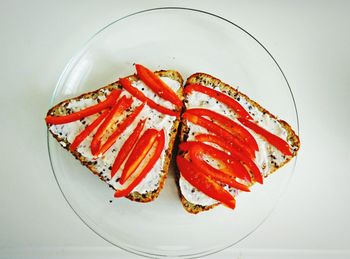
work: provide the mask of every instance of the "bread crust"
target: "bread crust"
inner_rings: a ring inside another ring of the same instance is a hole
[[[184,87],[184,89],[190,84],[198,84],[209,87],[214,88],[212,89],[218,88],[233,98],[237,96],[241,96],[245,98],[250,104],[258,109],[265,114],[267,114],[272,118],[277,120],[281,124],[288,134],[288,140],[291,145],[293,155],[289,157],[286,157],[286,160],[278,166],[276,165],[273,166],[266,177],[270,175],[283,166],[293,158],[297,153],[300,147],[300,142],[299,138],[288,123],[284,121],[279,119],[274,115],[260,105],[256,102],[252,100],[246,95],[242,93],[233,87],[223,82],[219,79],[207,74],[203,73],[195,73],[188,78]],[[180,199],[184,208],[189,212],[195,214],[212,209],[221,203],[217,203],[209,206],[203,206],[189,202],[182,194],[178,184]],[[188,127],[185,120],[182,118],[181,122],[180,141],[186,141],[187,137]],[[179,177],[179,172],[180,171],[176,170],[177,180],[177,184]],[[186,95],[184,97],[184,103],[187,99]]]
[[[179,119],[176,119],[171,129],[171,134],[169,139],[168,148],[165,152],[165,157],[163,167],[159,173],[161,174],[159,186],[156,190],[142,194],[136,191],[129,194],[126,198],[127,198],[133,201],[142,202],[148,202],[152,201],[158,197],[160,192],[164,186],[165,181],[167,177],[167,173],[172,155],[172,150],[174,146],[174,142],[176,137],[179,124]],[[69,109],[66,108],[67,104],[73,100],[88,99],[97,99],[99,96],[104,94],[103,90],[108,90],[110,91],[118,88],[122,89],[121,84],[117,81],[93,91],[82,94],[76,97],[65,100],[59,103],[50,109],[47,113],[47,115],[53,115],[57,116],[69,114]],[[64,148],[70,152],[83,165],[87,167],[93,173],[99,177],[102,181],[106,182],[101,173],[97,171],[94,162],[88,160],[84,157],[77,151],[69,151],[70,143],[63,138],[59,136],[54,134],[49,130],[52,136],[59,142],[64,142],[65,144]],[[179,82],[181,86],[177,92],[177,94],[182,101],[183,97],[183,79],[179,72],[172,70],[162,70],[154,72],[159,76],[170,78]],[[138,80],[138,78],[135,74],[128,77],[132,81]],[[48,129],[52,125],[47,124]],[[109,186],[114,189],[110,184]]]

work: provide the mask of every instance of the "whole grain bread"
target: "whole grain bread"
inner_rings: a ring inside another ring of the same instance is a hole
[[[188,78],[184,88],[188,85],[193,84],[198,84],[209,87],[215,89],[219,89],[226,94],[236,99],[240,96],[245,98],[250,104],[260,110],[262,113],[267,114],[272,118],[277,120],[281,124],[288,134],[288,141],[291,147],[292,153],[293,155],[289,157],[285,157],[285,159],[282,163],[278,165],[275,163],[270,164],[271,168],[267,174],[270,175],[289,161],[295,156],[300,147],[300,142],[299,138],[288,123],[284,121],[279,119],[274,115],[261,106],[256,102],[252,100],[246,95],[242,93],[233,87],[210,75],[203,73],[195,73]],[[209,206],[203,206],[198,204],[194,204],[190,202],[185,198],[181,192],[179,185],[178,184],[179,195],[184,208],[191,213],[196,214],[200,212],[210,210],[221,203],[217,203]],[[180,142],[186,141],[189,129],[186,120],[182,119],[181,124],[180,138]],[[176,178],[178,183],[179,177],[179,172],[177,169],[177,176]],[[184,101],[186,105],[187,97],[188,96],[184,95]]]
[[[133,201],[142,202],[149,202],[157,198],[164,185],[166,178],[172,154],[172,150],[174,146],[174,142],[176,137],[179,124],[179,119],[176,119],[173,124],[171,129],[169,141],[167,150],[165,152],[165,156],[163,167],[159,173],[161,174],[159,186],[156,190],[142,194],[136,191],[129,194],[127,198]],[[122,90],[122,85],[117,81],[93,91],[63,101],[53,107],[48,111],[47,115],[51,115],[60,116],[70,114],[71,112],[67,107],[68,103],[74,100],[88,99],[92,99],[96,100],[100,95],[104,95],[106,90],[111,91],[118,88]],[[75,158],[81,162],[81,164],[85,166],[102,180],[106,182],[106,179],[103,178],[93,162],[88,160],[77,151],[78,150],[71,152],[69,148],[70,144],[65,137],[55,134],[49,130],[52,136],[67,150],[72,153]],[[161,70],[154,73],[161,77],[167,77],[172,79],[178,81],[181,86],[177,92],[177,94],[182,101],[183,97],[183,80],[179,72],[172,70]],[[135,74],[128,77],[131,81],[139,80]],[[51,124],[46,124],[49,129]]]

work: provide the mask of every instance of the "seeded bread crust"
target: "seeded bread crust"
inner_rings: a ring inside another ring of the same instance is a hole
[[[169,141],[168,148],[165,152],[165,156],[164,163],[163,167],[160,173],[161,175],[159,186],[156,190],[142,194],[138,192],[133,192],[129,194],[126,198],[127,198],[133,201],[142,202],[149,202],[157,198],[164,185],[166,179],[169,166],[172,154],[172,150],[174,146],[174,142],[176,137],[179,124],[179,118],[174,123],[171,129]],[[100,91],[105,89],[110,91],[118,88],[122,89],[121,84],[117,81],[91,92],[85,93],[77,97],[71,98],[63,101],[53,107],[48,111],[47,115],[51,115],[60,116],[68,114],[72,112],[67,108],[68,103],[74,100],[87,99],[97,99],[100,95],[104,95],[103,91]],[[96,168],[93,162],[86,159],[77,151],[72,152],[69,150],[70,144],[66,139],[54,134],[49,130],[52,136],[59,142],[65,142],[65,149],[72,153],[75,158],[81,162],[81,164],[85,166],[96,175],[103,181],[105,181],[98,170]],[[170,78],[179,82],[181,86],[177,92],[177,94],[182,101],[183,97],[183,80],[181,76],[177,71],[171,70],[162,70],[154,72],[159,76]],[[132,81],[138,80],[137,75],[133,75],[128,77]],[[51,125],[47,124],[48,129]],[[113,188],[110,184],[109,186]]]
[[[242,96],[247,99],[250,104],[258,109],[262,112],[277,120],[281,124],[288,134],[288,140],[291,145],[292,149],[293,156],[285,158],[287,159],[277,167],[277,164],[273,164],[268,174],[269,175],[276,171],[279,167],[280,168],[293,158],[297,153],[300,147],[300,142],[299,138],[288,123],[284,121],[279,119],[257,103],[244,94],[240,92],[236,89],[231,86],[212,76],[204,73],[195,73],[187,79],[185,87],[190,84],[198,84],[209,87],[219,89],[227,94],[232,97]],[[178,185],[179,194],[183,206],[187,211],[191,213],[196,214],[200,212],[209,210],[215,207],[221,203],[217,203],[209,206],[204,206],[192,203],[187,200],[182,194]],[[181,142],[186,141],[189,130],[185,120],[182,118],[181,125],[180,140]],[[177,179],[179,179],[179,172],[177,169]],[[185,101],[187,100],[187,96],[185,95]]]

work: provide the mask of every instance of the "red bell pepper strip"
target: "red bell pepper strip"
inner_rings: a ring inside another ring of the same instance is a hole
[[[215,90],[211,89],[211,88],[196,84],[191,84],[186,86],[184,91],[186,94],[190,93],[194,91],[200,92],[209,96],[225,104],[229,107],[242,118],[252,119],[252,118],[249,113],[245,110],[243,106],[233,98],[225,94]]]
[[[198,158],[198,157],[194,159],[191,156],[192,161],[194,165],[199,171],[204,173],[213,179],[229,186],[236,189],[247,192],[250,192],[249,188],[245,185],[236,181],[236,180],[223,173],[219,170],[210,166],[204,161]]]
[[[193,149],[190,149],[190,154],[193,155],[197,153],[197,154],[201,155],[200,157],[205,154],[208,155],[213,158],[217,161],[220,161],[221,169],[224,172],[230,176],[237,177],[241,179],[250,181],[251,179],[249,174],[245,168],[241,165],[237,159],[230,156],[224,152],[218,149],[204,143],[198,142],[194,142],[188,141],[185,145],[189,144],[192,145],[193,143]]]
[[[285,141],[279,137],[273,134],[256,124],[256,123],[246,119],[242,118],[238,118],[239,121],[245,126],[256,132],[258,134],[265,138],[267,142],[274,146],[279,150],[285,155],[290,156],[292,155],[289,144]]]
[[[143,102],[147,102],[148,106],[160,112],[161,113],[173,116],[176,116],[178,119],[180,115],[180,112],[171,110],[171,109],[166,108],[156,103],[152,100],[144,95],[141,91],[134,87],[132,85],[129,79],[127,78],[120,78],[119,81],[123,88],[138,99]]]
[[[181,156],[177,156],[176,161],[177,159],[177,165],[182,176],[186,180],[193,186],[208,196],[222,203],[228,207],[234,209],[236,203],[234,197],[227,191],[218,183],[214,180],[204,174],[200,173],[193,165],[193,164]]]
[[[121,92],[121,90],[117,89],[112,91],[108,97],[103,101],[99,103],[81,110],[67,115],[61,116],[57,116],[47,115],[45,119],[46,123],[51,124],[63,124],[71,122],[82,119],[83,118],[97,113],[105,109],[114,105],[116,101],[119,97]]]
[[[225,139],[219,136],[210,134],[199,134],[194,136],[197,141],[204,142],[208,142],[213,143],[219,146],[230,154],[234,150],[238,152],[244,157],[246,157],[250,159],[249,157],[250,157],[249,153],[237,146],[236,146],[231,142],[229,142]]]
[[[159,158],[163,150],[165,142],[164,130],[160,130],[162,131],[158,132],[157,137],[154,143],[156,145],[155,150],[147,164],[142,170],[133,180],[127,187],[121,190],[117,190],[114,195],[114,197],[123,197],[129,195],[132,190],[140,183],[151,170]],[[136,146],[134,149],[135,150]]]
[[[192,113],[201,116],[207,116],[215,122],[218,122],[220,126],[224,128],[239,139],[243,140],[245,142],[255,150],[258,151],[259,149],[257,143],[255,139],[244,127],[230,119],[216,112],[212,111],[208,109],[198,108],[193,108],[188,111]]]
[[[118,138],[126,129],[135,119],[139,114],[141,112],[145,105],[145,103],[143,103],[135,109],[129,116],[120,123],[115,131],[110,135],[106,141],[100,148],[96,154],[96,156],[103,154],[113,145]]]
[[[255,158],[255,151],[245,143],[238,139],[225,129],[217,125],[211,121],[207,119],[197,115],[191,113],[189,109],[181,116],[185,119],[204,128],[205,128],[209,131],[216,134],[216,135],[220,136],[233,145],[237,146],[241,150],[245,153],[248,154],[250,158]]]
[[[80,133],[76,136],[74,140],[70,146],[70,151],[74,151],[80,145],[82,141],[88,137],[94,129],[100,125],[100,124],[106,117],[109,113],[109,110],[107,109],[100,115],[99,115],[97,119],[96,119]]]
[[[249,192],[249,188],[245,185],[238,182],[231,176],[227,174],[223,173],[223,171],[221,171],[213,167],[204,161],[200,154],[194,150],[190,148],[190,156],[193,163],[198,170],[204,173],[213,179],[234,188],[244,191]]]
[[[164,99],[169,101],[174,104],[178,107],[182,107],[183,105],[182,101],[180,99],[174,91],[165,83],[160,79],[161,78],[147,68],[139,64],[135,65],[138,77],[149,87],[150,87],[152,91]]]
[[[133,132],[128,138],[123,145],[119,151],[117,156],[112,167],[111,174],[111,178],[113,177],[132,150],[135,144],[139,137],[141,132],[143,129],[145,124],[145,120],[140,120]]]
[[[105,133],[105,132],[110,126],[110,125],[114,123],[114,118],[118,116],[124,111],[128,108],[129,108],[132,102],[132,98],[126,98],[126,96],[122,96],[110,111],[107,117],[104,121],[100,126],[94,136],[92,141],[90,145],[91,151],[94,156],[96,156],[99,151],[101,144],[102,138]]]
[[[133,150],[125,164],[124,168],[121,175],[120,182],[122,184],[130,177],[140,164],[147,154],[152,147],[157,138],[158,132],[156,129],[147,129],[145,132],[138,141],[135,146]]]
[[[198,167],[204,168],[203,164],[198,160],[203,160],[202,156],[205,154],[208,155],[218,161],[221,167],[217,172],[221,171],[221,174],[225,174],[228,177],[236,177],[241,179],[250,181],[251,180],[250,176],[248,172],[242,164],[236,159],[232,157],[224,152],[204,143],[192,141],[188,141],[180,144],[179,147],[180,150],[184,151],[188,150],[191,158]],[[208,164],[207,169],[211,168],[216,169]]]
[[[214,143],[222,148],[232,156],[235,157],[248,167],[253,176],[255,181],[262,184],[263,180],[262,175],[259,169],[253,161],[253,160],[249,158],[250,157],[243,153],[234,146],[227,142],[223,139],[215,135],[205,134],[201,134],[194,136],[197,141]]]

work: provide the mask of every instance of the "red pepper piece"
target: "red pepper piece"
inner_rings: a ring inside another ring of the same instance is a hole
[[[201,116],[207,116],[215,122],[218,122],[219,124],[233,135],[247,143],[250,146],[255,150],[258,151],[259,149],[257,143],[255,139],[244,127],[230,119],[216,112],[207,109],[199,108],[193,108],[195,109],[190,109],[189,112]]]
[[[105,109],[114,105],[116,101],[119,97],[121,92],[122,91],[117,89],[112,91],[108,97],[103,101],[95,105],[86,108],[68,115],[61,116],[57,116],[47,115],[45,119],[46,123],[51,124],[63,124],[71,122],[82,119],[83,118],[97,113]]]
[[[246,119],[242,118],[238,118],[239,121],[245,126],[256,132],[258,134],[265,138],[267,142],[274,146],[279,150],[285,155],[290,156],[292,155],[292,152],[290,151],[290,147],[288,143],[282,139],[266,130],[258,125],[256,123]]]
[[[252,118],[249,113],[245,110],[243,106],[233,98],[225,94],[215,90],[211,89],[211,88],[196,84],[191,84],[186,86],[184,91],[186,94],[191,92],[194,91],[200,92],[209,96],[225,104],[229,107],[242,118],[252,119]]]
[[[139,139],[125,164],[125,166],[123,170],[121,175],[120,182],[122,185],[127,180],[136,169],[142,161],[144,159],[156,140],[158,133],[159,132],[155,129],[147,129],[140,139]]]
[[[214,180],[204,174],[200,173],[193,165],[193,164],[181,156],[177,156],[177,165],[182,176],[193,186],[208,196],[222,203],[228,207],[234,209],[235,207],[235,200],[233,196],[227,191],[218,183]]]
[[[193,149],[189,149],[191,159],[193,163],[198,169],[200,171],[204,173],[214,180],[219,181],[224,184],[226,184],[230,186],[231,187],[244,191],[248,192],[250,191],[248,187],[247,186],[236,181],[231,175],[224,173],[224,171],[219,170],[213,167],[204,161],[200,153]]]
[[[217,179],[220,176],[227,176],[222,178],[221,182],[227,184],[233,187],[239,189],[243,191],[249,191],[248,187],[244,185],[239,183],[232,179],[232,176],[251,182],[251,178],[249,174],[241,164],[238,160],[232,157],[230,158],[226,157],[226,161],[221,151],[220,151],[215,148],[211,147],[205,151],[200,148],[196,150],[196,148],[190,148],[189,152],[191,157],[194,163],[203,170],[206,170],[209,175]],[[220,157],[219,161],[221,161],[221,165],[227,166],[219,170],[210,165],[203,160],[203,154],[209,154],[217,159],[218,154]],[[228,182],[223,182],[226,178]]]
[[[245,185],[236,181],[236,180],[223,173],[219,170],[214,168],[209,165],[204,161],[198,158],[198,159],[193,160],[194,165],[196,166],[199,171],[204,173],[210,177],[211,178],[224,184],[226,184],[231,187],[245,192],[250,192],[249,188]]]
[[[148,106],[160,112],[161,113],[173,116],[176,116],[178,119],[180,115],[180,112],[171,110],[171,109],[166,108],[156,103],[152,100],[145,96],[141,91],[136,88],[132,86],[130,80],[127,78],[120,78],[119,81],[123,88],[138,99],[143,102],[147,102]]]
[[[188,150],[190,156],[193,160],[196,165],[204,169],[203,163],[198,160],[203,160],[202,156],[205,154],[208,155],[218,161],[221,167],[220,170],[215,170],[218,174],[221,170],[221,174],[225,174],[229,178],[236,177],[241,179],[250,181],[251,179],[249,174],[242,164],[236,159],[232,157],[224,152],[204,143],[192,141],[187,141],[189,142],[184,142],[179,145],[179,149],[183,151]],[[209,169],[210,168],[217,169],[207,164],[206,168]],[[246,190],[245,186],[241,188]]]
[[[157,76],[157,75],[147,68],[139,64],[134,65],[136,68],[138,77],[149,87],[150,87],[152,91],[164,99],[169,101],[174,104],[178,107],[182,107],[183,105],[182,101],[180,99],[174,91]]]
[[[211,121],[205,118],[196,115],[191,113],[189,109],[181,116],[185,119],[204,128],[217,135],[220,136],[233,145],[237,146],[241,150],[246,154],[249,154],[250,159],[251,158],[255,158],[255,151],[251,148],[245,143],[238,139],[225,129],[217,125]]]
[[[113,107],[109,113],[107,117],[98,129],[95,135],[94,136],[92,141],[90,145],[91,151],[93,155],[97,155],[99,151],[101,144],[102,138],[106,131],[114,121],[113,119],[118,116],[124,111],[128,108],[129,108],[132,102],[132,98],[127,98],[124,96],[122,96]]]
[[[194,136],[197,141],[204,142],[210,142],[218,145],[229,153],[231,154],[231,151],[234,150],[240,153],[242,157],[246,157],[246,158],[251,160],[250,158],[250,154],[246,152],[247,151],[242,149],[238,146],[234,145],[234,143],[228,141],[219,136],[210,134],[199,134]]]
[[[119,151],[117,156],[112,167],[111,174],[111,178],[113,177],[132,150],[136,142],[139,137],[141,132],[143,129],[145,124],[145,120],[140,120],[133,132],[125,142]]]
[[[231,156],[235,157],[248,167],[253,176],[255,181],[262,184],[263,180],[262,175],[259,169],[253,161],[253,160],[249,158],[250,157],[243,153],[236,147],[227,142],[223,139],[215,135],[205,134],[200,134],[195,136],[195,139],[202,142],[208,142],[213,143],[219,146],[228,152]]]
[[[145,177],[151,170],[159,158],[163,150],[165,142],[164,130],[161,130],[157,135],[156,141],[153,143],[156,145],[155,150],[147,164],[141,171],[133,180],[127,187],[121,190],[117,190],[114,195],[114,197],[123,197],[129,195],[129,194]],[[135,151],[136,147],[136,145],[134,149]]]
[[[139,114],[141,112],[145,105],[145,103],[143,103],[135,109],[129,116],[120,123],[115,131],[110,135],[106,141],[100,148],[96,155],[98,155],[97,156],[105,153],[115,142],[118,138],[126,129],[135,119]]]
[[[96,119],[80,133],[76,136],[73,142],[70,146],[70,151],[74,151],[80,145],[82,141],[88,137],[91,133],[106,117],[109,114],[109,110],[105,110],[101,115],[99,115],[97,119]]]

